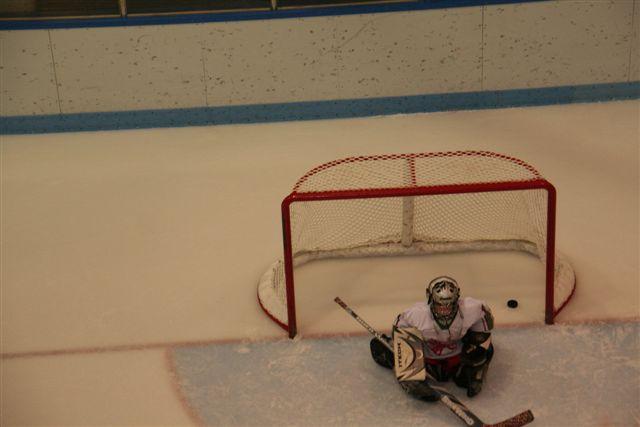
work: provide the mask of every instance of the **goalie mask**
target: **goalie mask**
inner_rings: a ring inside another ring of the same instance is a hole
[[[441,276],[432,280],[429,284],[426,290],[427,300],[434,318],[440,328],[447,329],[450,327],[458,312],[458,301],[460,294],[460,290],[458,284],[454,279],[447,276]]]

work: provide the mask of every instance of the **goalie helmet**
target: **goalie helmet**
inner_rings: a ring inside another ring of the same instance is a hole
[[[448,329],[457,315],[458,309],[458,302],[460,295],[460,289],[455,279],[447,276],[440,276],[432,280],[427,287],[426,292],[427,296],[427,300],[434,318],[438,325],[443,329]]]

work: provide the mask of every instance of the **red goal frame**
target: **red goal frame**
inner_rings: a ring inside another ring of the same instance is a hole
[[[546,224],[545,293],[545,324],[553,324],[555,318],[570,300],[575,291],[575,283],[568,298],[555,310],[554,305],[554,294],[556,247],[556,219],[557,193],[555,187],[538,173],[535,169],[519,159],[491,152],[473,151],[461,151],[463,152],[421,153],[354,157],[327,163],[311,170],[298,181],[293,190],[281,203],[281,210],[283,241],[283,257],[286,293],[287,324],[280,320],[272,314],[258,297],[260,305],[267,315],[288,333],[290,339],[297,335],[296,305],[294,281],[294,266],[291,227],[291,208],[295,203],[333,200],[362,199],[478,193],[498,192],[524,190],[545,190],[547,194]],[[421,185],[398,187],[335,190],[325,191],[300,191],[301,185],[310,177],[324,170],[343,163],[381,159],[400,158],[409,160],[426,156],[444,156],[442,155],[483,156],[496,158],[515,163],[531,172],[536,179],[493,182],[479,182],[460,184],[434,185]]]

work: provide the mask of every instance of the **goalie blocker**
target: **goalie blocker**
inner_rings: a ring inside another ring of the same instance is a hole
[[[432,389],[430,385],[425,381],[427,379],[421,333],[415,328],[399,328],[394,325],[392,334],[393,340],[393,349],[394,369],[396,377],[403,390],[414,396],[427,401],[436,401],[440,399],[439,393]]]

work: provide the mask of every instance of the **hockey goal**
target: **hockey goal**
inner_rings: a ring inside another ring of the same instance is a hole
[[[284,257],[273,264],[261,278],[258,285],[258,300],[264,311],[293,337],[297,334],[294,269],[304,263],[322,258],[428,254],[449,252],[510,250],[527,252],[539,258],[545,264],[545,322],[550,324],[572,296],[575,288],[575,276],[571,265],[555,251],[556,190],[532,166],[515,158],[486,151],[457,151],[432,153],[400,154],[354,157],[333,161],[314,168],[300,178],[281,205],[283,232]]]

